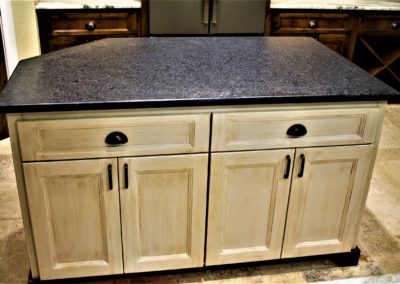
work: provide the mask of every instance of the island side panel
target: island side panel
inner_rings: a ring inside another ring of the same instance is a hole
[[[28,203],[24,177],[21,157],[20,148],[20,143],[16,126],[16,122],[22,118],[22,114],[14,113],[12,114],[7,114],[8,125],[14,166],[20,205],[25,237],[27,245],[28,255],[30,264],[31,274],[33,279],[39,278],[39,273],[36,253],[33,236],[32,230],[32,226],[29,211],[29,207]]]
[[[387,105],[387,101],[378,102],[377,108],[378,106],[380,110],[380,117],[376,119],[375,124],[375,129],[376,129],[374,142],[373,143],[374,149],[373,147],[371,162],[367,175],[365,187],[366,189],[363,196],[362,195],[362,200],[361,205],[359,209],[360,213],[355,227],[353,243],[352,248],[355,249],[357,245],[359,230],[360,232],[360,225],[364,209],[365,209],[367,199],[371,183],[373,172],[375,165],[378,150],[381,137],[386,109]]]

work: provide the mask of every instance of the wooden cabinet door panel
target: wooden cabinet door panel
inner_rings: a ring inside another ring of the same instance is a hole
[[[211,160],[211,170],[208,219],[207,254],[206,265],[245,262],[280,258],[291,175],[291,168],[287,178],[283,178],[288,166],[287,154],[293,161],[294,149],[228,153],[213,153]]]
[[[168,156],[119,159],[121,190],[122,233],[124,252],[124,264],[125,272],[151,271],[203,266],[205,227],[205,220],[207,185],[208,154],[194,155]],[[128,180],[124,179],[128,173]]]
[[[361,214],[368,188],[368,175],[373,154],[373,145],[363,145],[361,146],[327,147],[321,148],[303,148],[297,149],[286,226],[282,257],[294,257],[350,251],[356,234],[357,224]],[[298,177],[301,165],[300,155],[304,155],[304,176]]]
[[[54,279],[123,273],[122,264],[121,231],[120,227],[118,181],[117,176],[117,159],[103,160],[87,160],[58,162],[24,163],[24,168],[29,205],[41,279]],[[107,173],[109,164],[112,166],[113,182],[113,189],[109,190],[109,181]]]

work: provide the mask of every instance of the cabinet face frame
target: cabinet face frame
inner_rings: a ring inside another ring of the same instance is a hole
[[[286,149],[284,150],[275,150],[244,152],[220,153],[211,153],[211,159],[209,199],[206,265],[246,262],[280,258],[284,230],[287,205],[290,187],[294,156],[294,149]],[[288,177],[283,177],[288,168],[287,155],[291,159]]]
[[[297,257],[342,252],[351,250],[356,237],[358,221],[361,217],[364,197],[369,182],[368,177],[374,154],[374,145],[357,145],[351,146],[304,148],[296,148],[296,158],[293,173],[291,191],[288,209],[282,254],[282,258]],[[304,160],[304,166],[302,166],[302,156]],[[299,176],[303,169],[303,176]]]
[[[45,280],[50,279],[77,277],[97,275],[119,274],[123,272],[121,237],[121,228],[119,212],[119,200],[117,164],[117,159],[102,159],[98,160],[89,160],[25,163],[24,168],[30,211],[41,279]],[[110,165],[113,177],[111,191],[109,188],[109,178],[107,172]]]
[[[124,251],[124,273],[196,267],[203,267],[205,234],[207,188],[208,154],[193,154],[189,155],[125,158],[119,158],[122,235]],[[151,239],[154,243],[148,244]],[[128,175],[128,180],[124,180]]]

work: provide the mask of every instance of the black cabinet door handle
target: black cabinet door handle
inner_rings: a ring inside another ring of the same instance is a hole
[[[300,156],[301,161],[300,170],[298,174],[298,177],[303,177],[305,164],[305,157],[302,153]]]
[[[112,172],[112,166],[110,165],[108,165],[108,177],[109,189],[112,190],[113,188]]]
[[[124,164],[124,177],[125,189],[128,189],[129,185],[128,174],[128,165],[126,164]]]
[[[307,130],[305,126],[301,124],[295,124],[291,126],[290,126],[287,131],[286,133],[289,137],[293,138],[297,138],[303,136],[307,134]]]
[[[106,136],[105,143],[110,146],[117,146],[122,145],[128,142],[128,138],[127,137],[124,133],[116,131],[111,133]]]
[[[289,178],[290,169],[291,165],[291,158],[288,154],[286,157],[287,163],[286,172],[285,170],[284,178],[287,179]]]

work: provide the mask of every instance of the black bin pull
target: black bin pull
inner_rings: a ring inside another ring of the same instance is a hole
[[[112,132],[106,136],[105,143],[109,146],[119,146],[124,144],[128,142],[128,138],[127,137],[124,133],[117,131],[113,132]]]
[[[307,130],[305,126],[301,124],[295,124],[291,126],[290,126],[287,131],[286,133],[289,137],[293,138],[297,138],[303,136],[307,134]]]
[[[112,172],[112,165],[108,165],[108,176],[109,190],[112,190],[113,188]]]

